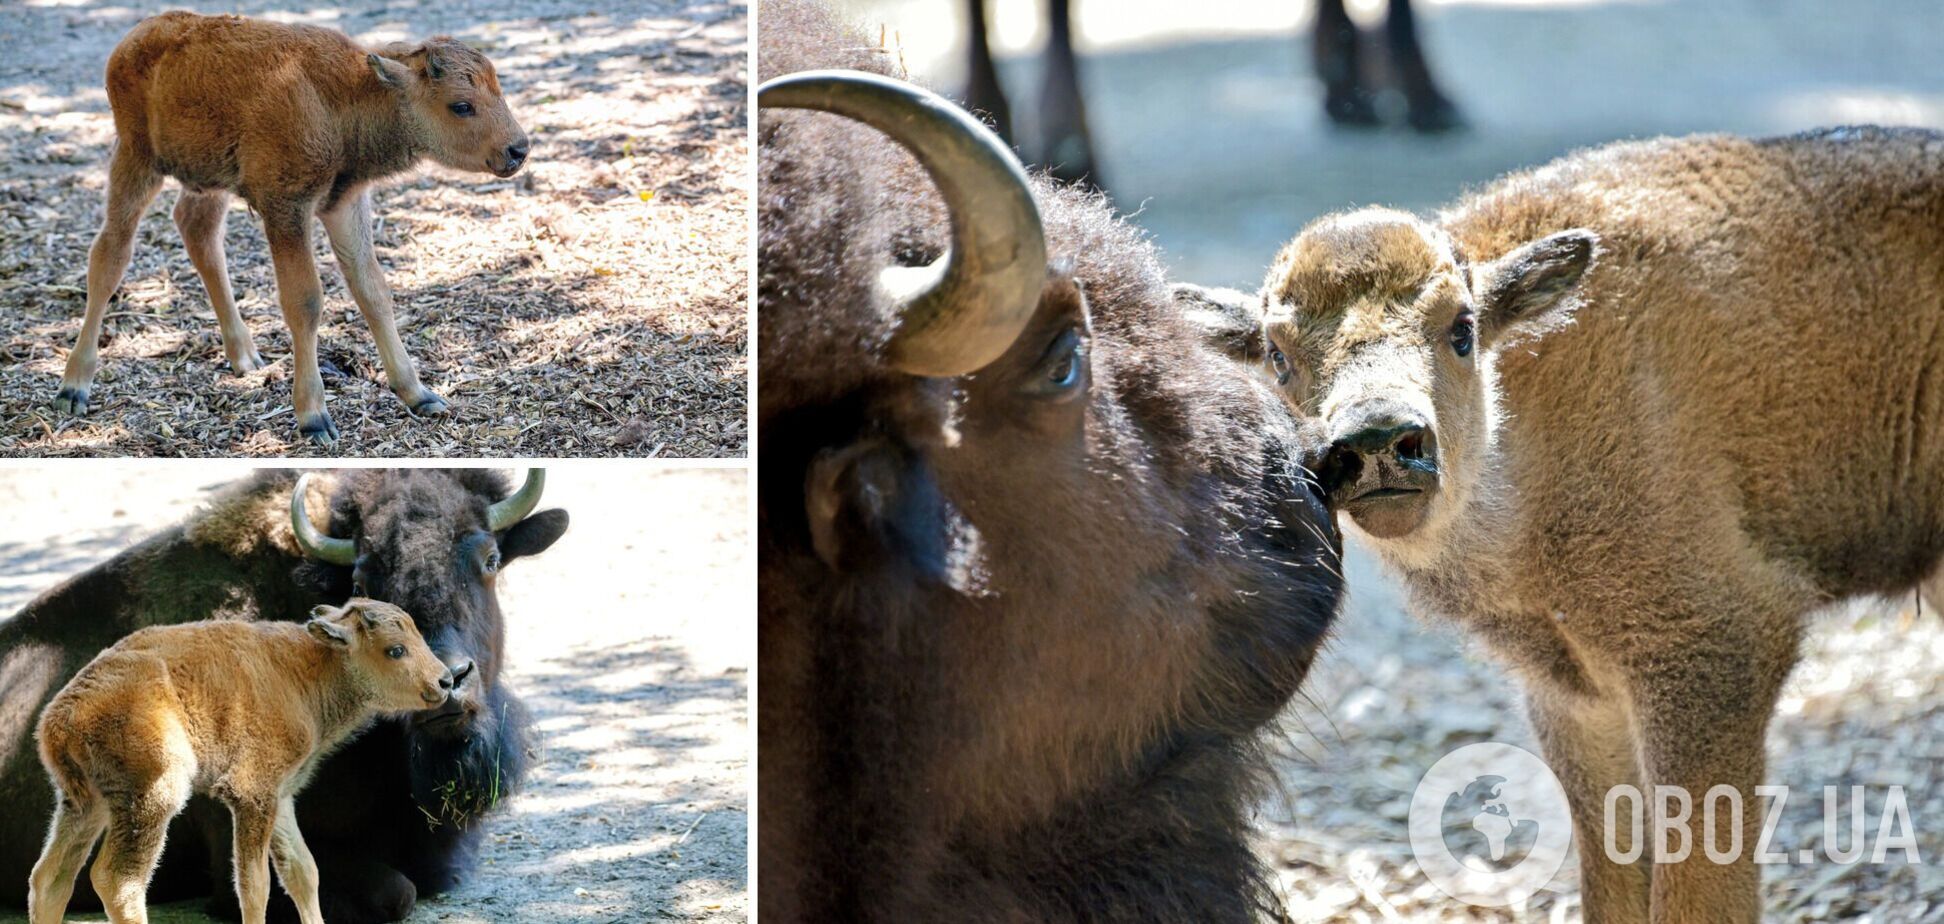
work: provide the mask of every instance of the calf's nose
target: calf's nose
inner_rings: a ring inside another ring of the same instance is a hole
[[[1332,441],[1332,449],[1364,455],[1391,453],[1402,459],[1422,458],[1426,451],[1427,426],[1420,416],[1401,406],[1387,403],[1351,415]]]
[[[506,157],[510,166],[515,166],[521,164],[529,152],[529,143],[523,138],[522,140],[508,146],[505,150]]]

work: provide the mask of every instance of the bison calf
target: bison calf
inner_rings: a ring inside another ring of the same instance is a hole
[[[372,250],[369,185],[428,158],[452,168],[511,176],[529,152],[527,138],[508,110],[492,64],[477,51],[446,36],[371,53],[336,31],[175,11],[138,24],[109,56],[106,87],[117,136],[110,162],[105,222],[90,252],[85,319],[53,406],[60,412],[86,413],[106,304],[127,270],[136,224],[166,177],[175,177],[184,189],[173,216],[215,311],[229,362],[240,373],[263,365],[233,298],[222,243],[230,193],[239,194],[262,218],[274,263],[279,299],[295,350],[294,404],[300,433],[323,443],[334,442],[339,432],[325,409],[315,341],[323,301],[310,239],[312,216],[322,219],[346,283],[373,332],[390,387],[415,414],[443,413],[447,403],[420,381],[395,327],[392,297]]]
[[[160,856],[168,823],[195,791],[222,800],[233,814],[235,883],[246,924],[263,923],[269,898],[266,855],[273,861],[305,924],[321,924],[315,864],[296,826],[293,801],[320,759],[379,713],[423,710],[447,701],[454,675],[427,647],[410,616],[396,606],[355,598],[341,608],[317,607],[309,623],[214,621],[139,630],[97,656],[50,701],[37,726],[38,752],[58,794],[47,843],[31,874],[29,904],[31,924],[59,924],[82,864],[97,838],[107,835],[90,877],[112,921],[144,921],[146,885]]]
[[[1429,222],[1391,210],[1367,210],[1319,219],[1280,254],[1264,292],[1268,357],[1288,402],[1327,424],[1333,501],[1405,578],[1421,607],[1463,620],[1524,673],[1533,725],[1574,806],[1587,921],[1754,922],[1761,912],[1753,851],[1762,818],[1753,789],[1764,777],[1764,733],[1809,610],[1848,596],[1907,593],[1944,564],[1944,134],[1923,131],[1852,128],[1758,141],[1717,136],[1614,145],[1502,181]],[[1602,838],[1605,794],[1620,785],[1684,788],[1697,807],[1716,785],[1735,787],[1745,808],[1739,860],[1615,863],[1599,845],[1629,841],[1624,820],[1613,841]]]

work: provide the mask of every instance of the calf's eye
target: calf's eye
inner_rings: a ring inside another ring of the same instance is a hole
[[[459,116],[463,117],[473,115],[475,110],[472,104],[466,101],[458,101],[453,103],[449,107],[450,111]]]
[[[1270,359],[1277,376],[1278,385],[1287,385],[1290,375],[1290,368],[1286,356],[1277,348],[1272,347],[1270,351]]]
[[[395,660],[402,659],[405,653],[405,650],[402,645],[396,645],[389,647],[386,651],[387,657]]]
[[[1468,356],[1474,348],[1475,330],[1475,320],[1471,312],[1467,311],[1460,314],[1452,326],[1450,333],[1450,342],[1455,353],[1460,357]]]

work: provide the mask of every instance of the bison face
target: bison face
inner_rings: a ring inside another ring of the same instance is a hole
[[[510,177],[522,167],[529,150],[528,138],[508,108],[492,63],[477,50],[443,35],[416,47],[397,46],[382,55],[368,54],[368,63],[378,83],[399,96],[420,141],[435,161],[453,168]]]
[[[1496,351],[1519,333],[1537,333],[1567,317],[1571,293],[1593,257],[1596,238],[1587,231],[1561,232],[1486,264],[1467,264],[1444,231],[1400,212],[1370,209],[1323,218],[1307,228],[1279,254],[1265,286],[1267,363],[1284,398],[1293,408],[1322,420],[1331,448],[1321,474],[1335,505],[1391,553],[1415,558],[1437,547],[1442,531],[1474,493],[1496,424],[1494,362]]]
[[[438,708],[417,713],[411,721],[428,734],[464,737],[492,702],[502,666],[504,626],[494,587],[501,569],[516,558],[544,551],[566,530],[566,512],[553,509],[529,516],[544,486],[544,472],[531,470],[525,484],[510,496],[496,474],[474,470],[417,470],[352,472],[344,476],[332,504],[332,533],[351,533],[350,539],[323,535],[310,524],[304,503],[308,478],[300,480],[293,498],[293,531],[312,558],[348,569],[352,593],[391,603],[410,612],[430,649],[454,674],[453,696]]]
[[[1082,798],[1267,721],[1294,692],[1336,603],[1334,532],[1320,501],[1304,484],[1295,422],[1268,389],[1196,344],[1145,243],[1081,193],[1031,185],[1005,148],[961,111],[907,84],[868,74],[809,72],[765,84],[761,105],[834,111],[886,132],[923,167],[946,206],[938,221],[918,190],[895,188],[905,226],[879,262],[853,258],[875,248],[845,235],[817,238],[843,210],[885,194],[872,188],[843,203],[822,175],[765,204],[760,481],[763,705],[766,781],[804,778],[807,794],[856,831],[803,821],[804,836],[890,840],[927,827],[909,819],[878,826],[872,813],[911,797],[924,813],[995,837]],[[832,132],[831,150],[856,151],[862,130],[816,114],[770,124],[773,131]],[[769,225],[818,215],[793,242]],[[770,176],[801,168],[800,152],[777,152]]]

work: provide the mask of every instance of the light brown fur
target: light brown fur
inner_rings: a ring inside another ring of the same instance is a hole
[[[1760,917],[1759,872],[1749,859],[1760,823],[1765,727],[1809,611],[1845,597],[1909,592],[1944,561],[1944,135],[1915,131],[1841,129],[1761,142],[1719,136],[1613,145],[1502,181],[1428,222],[1378,209],[1323,219],[1285,249],[1262,292],[1268,348],[1286,362],[1285,397],[1350,441],[1369,420],[1417,418],[1434,435],[1437,472],[1422,495],[1363,500],[1400,456],[1360,450],[1335,499],[1407,581],[1421,608],[1465,622],[1526,677],[1532,722],[1575,807],[1587,921],[1750,922]],[[1717,866],[1698,849],[1685,863],[1614,865],[1601,848],[1603,795],[1617,784],[1684,786],[1697,802],[1716,783],[1740,789],[1746,826],[1741,862]],[[1474,311],[1478,343],[1473,358],[1457,356],[1452,325]]]
[[[45,848],[29,879],[30,924],[59,924],[82,864],[97,838],[106,837],[90,877],[112,923],[141,924],[147,920],[144,893],[161,852],[168,823],[195,791],[225,802],[233,815],[236,886],[245,924],[263,923],[268,899],[268,861],[273,861],[305,924],[321,924],[316,868],[296,826],[293,801],[319,760],[380,713],[423,709],[446,700],[453,675],[429,650],[408,614],[390,604],[355,598],[340,608],[318,606],[310,623],[212,621],[141,629],[99,654],[48,703],[35,730],[40,756],[58,795]]]
[[[98,363],[97,346],[106,305],[127,269],[136,225],[167,175],[183,183],[174,218],[217,316],[228,360],[241,373],[263,365],[234,301],[222,247],[229,196],[237,193],[262,217],[276,272],[279,299],[295,350],[294,402],[300,432],[328,444],[338,433],[325,408],[315,342],[323,296],[311,252],[311,219],[322,219],[346,283],[373,332],[390,387],[417,415],[443,412],[446,402],[422,384],[396,330],[392,296],[372,251],[369,184],[429,158],[458,169],[510,175],[524,162],[528,139],[507,109],[493,66],[478,52],[447,37],[370,52],[332,30],[176,11],[149,18],[132,29],[110,56],[105,80],[117,136],[110,163],[105,222],[90,252],[85,319],[54,404],[61,412],[84,414]]]

